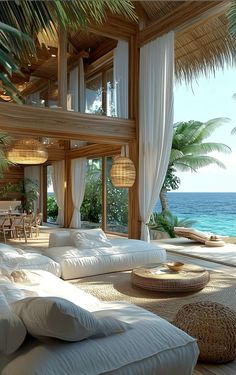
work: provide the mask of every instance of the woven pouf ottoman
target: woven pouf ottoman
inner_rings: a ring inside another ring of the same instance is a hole
[[[193,337],[197,339],[200,352],[199,360],[203,362],[212,363],[225,363],[236,359],[236,313],[220,303],[209,302],[205,302],[200,302],[184,305],[178,312],[172,323]]]

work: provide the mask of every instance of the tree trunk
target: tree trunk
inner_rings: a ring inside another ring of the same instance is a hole
[[[167,190],[162,186],[159,197],[160,199],[161,206],[162,212],[162,213],[165,212],[169,210],[169,207],[167,197]]]

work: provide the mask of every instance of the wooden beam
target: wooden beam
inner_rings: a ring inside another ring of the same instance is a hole
[[[44,78],[36,79],[30,82],[29,83],[25,89],[21,91],[21,95],[25,97],[30,94],[46,89],[49,81],[56,81],[57,79],[57,70],[55,73],[48,78]],[[67,71],[68,73],[76,67],[79,63],[80,58],[88,58],[89,54],[85,51],[81,50],[78,54],[69,56],[67,60]]]
[[[58,106],[65,110],[67,109],[67,33],[65,29],[61,27],[59,27],[58,38]]]
[[[129,144],[129,156],[133,162],[135,166],[136,170],[136,180],[133,186],[129,190],[129,199],[128,222],[128,232],[129,238],[139,239],[140,237],[139,205],[139,186],[138,181],[139,159],[139,153],[138,130],[138,123],[139,113],[138,109],[139,107],[138,103],[139,81],[139,57],[138,42],[137,37],[131,37],[129,44],[129,118],[135,119],[136,127],[136,140]]]
[[[139,36],[139,45],[141,46],[162,35],[174,29],[207,11],[212,8],[219,5],[219,1],[206,1],[208,2],[200,1],[186,1],[181,5],[171,12],[157,20],[153,23],[140,31]]]
[[[130,36],[136,34],[137,27],[137,23],[124,19],[121,18],[113,15],[114,16],[109,16],[109,20],[108,18],[104,23],[100,24],[93,22],[92,22],[88,25],[86,29],[90,32],[110,38],[117,40],[120,39],[125,40],[129,40]]]
[[[124,144],[134,141],[136,137],[135,121],[111,117],[99,116],[77,112],[65,111],[57,109],[35,107],[31,106],[13,104],[9,103],[0,103],[0,118],[1,130],[5,130],[9,133],[18,133],[33,136],[31,135],[58,138],[66,140],[75,139],[85,140],[92,143],[113,144]]]
[[[102,70],[100,69],[106,70],[113,66],[113,61],[113,50],[112,50],[101,57],[89,65],[87,67],[85,74],[86,78],[90,77],[92,75],[97,74],[95,73]]]
[[[93,145],[84,146],[77,149],[71,149],[66,151],[66,157],[69,159],[73,159],[82,157],[91,158],[96,158],[100,157],[116,155],[120,154],[121,150],[121,146],[111,145],[103,144],[105,145],[97,144],[91,144]]]
[[[103,42],[104,43],[99,44],[99,46],[95,49],[90,52],[89,57],[88,61],[89,63],[90,64],[97,60],[101,57],[105,55],[109,52],[113,50],[117,47],[117,40],[109,39],[108,39]]]

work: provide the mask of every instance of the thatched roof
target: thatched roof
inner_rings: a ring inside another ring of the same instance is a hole
[[[228,26],[228,21],[226,15],[230,6],[230,2],[226,1],[221,2],[219,1],[212,2],[208,1],[201,1],[204,5],[208,4],[213,7],[207,12],[205,12],[195,21],[195,20],[188,26],[183,25],[183,29],[177,30],[175,37],[175,57],[176,63],[175,70],[177,80],[183,80],[190,81],[202,74],[208,74],[227,65],[231,66],[235,65],[236,59],[236,38],[232,38],[229,33]],[[141,1],[139,2],[147,17],[146,24],[151,24],[162,18],[172,14],[176,10],[181,8],[184,4],[189,3],[189,10],[190,14],[193,1]]]
[[[225,15],[223,14],[207,20],[202,24],[184,32],[177,33],[175,45],[176,71],[176,76],[179,81],[183,79],[189,81],[201,74],[207,75],[210,71],[214,73],[218,68],[224,68],[226,65],[231,66],[235,65],[236,59],[236,41],[230,35],[228,31],[228,23]]]
[[[235,64],[236,58],[236,43],[231,37],[228,31],[228,26],[226,14],[227,10],[227,1],[134,1],[135,9],[138,15],[141,27],[146,28],[155,23],[159,23],[163,22],[171,28],[175,29],[175,46],[176,76],[177,80],[183,80],[190,81],[203,73],[206,74],[226,65],[231,65]],[[38,54],[37,58],[32,57],[30,64],[22,64],[22,70],[24,77],[15,74],[12,81],[25,89],[25,81],[35,90],[32,84],[32,78],[38,81],[40,88],[50,80],[56,84],[57,72],[57,43],[54,41],[47,47],[38,48]],[[87,66],[106,53],[115,48],[117,41],[108,35],[98,34],[82,30],[81,29],[69,36],[69,40],[70,48],[68,52],[68,64],[73,65],[76,58],[82,51],[86,51],[89,56],[85,59]],[[197,7],[199,8],[198,17],[191,20],[186,25],[182,19],[187,12],[191,17],[191,10]],[[178,14],[179,21],[183,23],[180,27],[174,28],[173,23],[176,19],[174,14]],[[137,24],[133,21],[120,17],[120,19],[125,21],[136,29]],[[36,87],[38,82],[34,81]]]

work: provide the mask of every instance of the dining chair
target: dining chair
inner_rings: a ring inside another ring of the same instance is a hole
[[[39,232],[41,223],[42,223],[43,214],[41,213],[37,213],[34,218],[32,222],[32,232],[35,232],[35,237],[39,237]]]
[[[34,218],[33,214],[29,214],[27,215],[22,215],[22,219],[21,223],[17,224],[15,224],[15,229],[17,238],[19,238],[24,237],[26,244],[27,242],[28,235],[30,237],[32,237],[32,226],[33,218]]]
[[[15,217],[11,215],[0,215],[0,233],[4,234],[3,235],[4,240],[5,244],[7,239],[6,237],[6,234],[10,233],[11,238],[16,238],[16,234],[15,227],[14,223]]]

